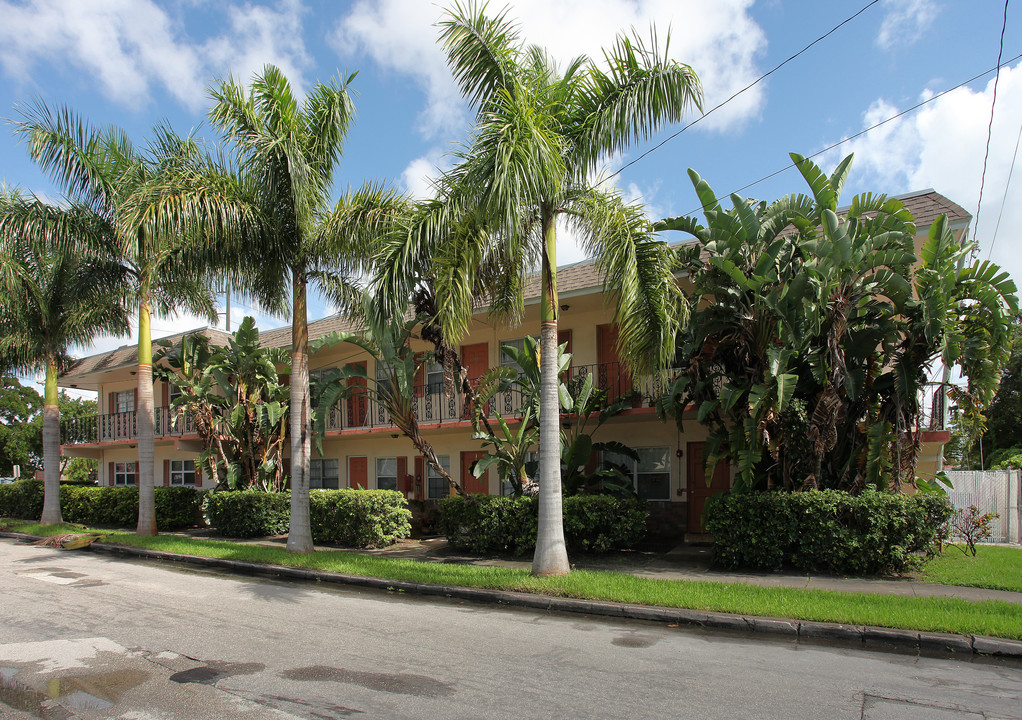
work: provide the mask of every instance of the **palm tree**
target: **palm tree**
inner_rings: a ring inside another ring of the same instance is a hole
[[[343,308],[357,305],[355,279],[369,255],[371,242],[386,229],[389,218],[404,211],[404,199],[372,183],[345,193],[331,206],[330,201],[333,176],[354,111],[348,85],[355,75],[342,82],[318,83],[300,104],[284,74],[271,64],[252,80],[250,91],[234,79],[223,81],[210,92],[214,101],[209,118],[233,146],[235,166],[242,177],[236,185],[238,193],[222,198],[227,206],[238,206],[235,246],[248,291],[269,308],[280,308],[290,292],[292,325],[290,412],[291,458],[291,517],[287,549],[292,552],[309,552],[313,549],[309,513],[309,476],[311,441],[308,350],[308,286],[312,283]]]
[[[635,369],[664,367],[668,364],[683,307],[666,245],[656,240],[641,210],[592,180],[601,159],[651,135],[666,123],[678,121],[689,108],[701,106],[701,85],[691,68],[661,56],[654,31],[649,41],[621,36],[604,55],[606,70],[584,55],[559,68],[543,48],[524,45],[505,13],[488,18],[483,4],[455,5],[441,25],[441,38],[453,75],[476,112],[476,125],[469,146],[459,154],[459,165],[442,181],[441,198],[427,206],[404,240],[390,243],[380,271],[381,296],[407,298],[407,280],[420,267],[434,284],[440,303],[439,320],[450,338],[463,336],[477,296],[487,297],[491,314],[513,323],[521,319],[526,272],[540,261],[541,301],[540,528],[532,572],[559,575],[569,571],[562,528],[557,385],[557,344],[556,225],[559,215],[577,232],[588,255],[597,257],[616,307],[622,358]]]
[[[5,371],[28,372],[42,369],[45,373],[43,423],[44,503],[40,523],[62,523],[59,491],[60,469],[60,422],[57,381],[58,374],[70,364],[69,348],[75,345],[87,345],[100,333],[121,334],[128,328],[120,290],[125,274],[110,247],[105,254],[89,255],[82,249],[68,252],[67,245],[92,222],[91,212],[74,205],[59,208],[13,192],[0,196],[0,365]]]
[[[137,419],[139,462],[139,512],[137,535],[155,535],[154,444],[151,313],[172,314],[181,306],[216,321],[215,305],[204,280],[214,259],[174,230],[175,217],[167,218],[156,230],[139,222],[136,210],[139,196],[144,196],[149,184],[159,181],[166,174],[179,172],[181,166],[194,163],[199,150],[194,142],[177,138],[168,129],[158,126],[146,153],[138,152],[120,128],[93,129],[67,107],[54,112],[41,102],[21,110],[22,119],[14,122],[15,130],[27,142],[29,155],[62,187],[74,207],[83,215],[76,236],[61,236],[65,241],[94,246],[111,239],[126,273],[126,307],[138,313]]]

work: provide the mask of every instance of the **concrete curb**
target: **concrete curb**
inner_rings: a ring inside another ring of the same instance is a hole
[[[307,581],[455,599],[514,607],[654,622],[716,630],[761,633],[801,643],[805,642],[962,660],[986,657],[1022,661],[1022,641],[975,635],[963,635],[733,614],[718,612],[553,597],[524,593],[383,579],[225,559],[197,557],[111,544],[92,544],[86,549],[102,554],[132,557],[221,569],[241,574],[271,576],[288,580]],[[0,532],[0,536],[25,541],[41,539],[36,536],[10,532]]]

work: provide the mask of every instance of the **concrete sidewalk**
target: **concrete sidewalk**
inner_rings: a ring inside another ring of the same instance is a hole
[[[626,573],[645,578],[748,584],[766,587],[785,587],[926,597],[950,597],[973,601],[994,600],[1022,604],[1022,592],[932,584],[905,577],[877,578],[849,578],[837,576],[790,573],[739,572],[719,570],[712,567],[712,548],[704,545],[681,544],[665,552],[622,552],[605,555],[571,556],[573,569],[600,570]],[[361,553],[385,557],[395,557],[436,562],[531,569],[531,559],[481,558],[464,554],[450,548],[443,537],[422,540],[401,541],[387,548],[355,551]],[[263,541],[272,544],[276,541]]]

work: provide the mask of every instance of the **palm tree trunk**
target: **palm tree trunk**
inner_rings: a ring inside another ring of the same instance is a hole
[[[311,449],[309,391],[307,306],[307,283],[302,269],[296,267],[293,278],[292,360],[290,394],[291,454],[291,511],[288,540],[285,548],[292,553],[308,553],[314,550],[311,531],[309,482]]]
[[[140,536],[152,536],[158,534],[155,512],[154,439],[154,405],[152,371],[152,348],[149,303],[143,302],[139,309],[137,388],[136,427],[138,443],[139,464],[138,471],[139,512],[136,534]]]
[[[47,362],[44,393],[43,426],[44,502],[40,523],[46,524],[62,522],[60,499],[60,455],[59,404],[57,382],[57,371],[55,363],[51,359]]]
[[[542,260],[542,294],[541,317],[542,325],[540,342],[541,362],[540,385],[540,482],[537,542],[532,569],[534,575],[563,575],[570,572],[563,531],[562,495],[560,468],[560,438],[559,425],[557,320],[558,302],[556,283],[556,243],[555,214],[544,207],[543,219],[544,249]]]

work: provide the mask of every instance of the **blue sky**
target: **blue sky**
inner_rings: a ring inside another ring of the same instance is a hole
[[[15,105],[40,98],[52,106],[69,105],[95,124],[119,124],[140,144],[154,123],[165,118],[177,131],[215,137],[204,121],[209,104],[205,88],[228,72],[246,79],[268,62],[280,65],[299,89],[357,70],[357,120],[348,137],[337,188],[382,179],[421,198],[454,145],[465,139],[470,119],[435,44],[443,4],[425,0],[234,2],[131,0],[0,0],[0,118],[16,117]],[[880,0],[797,59],[615,177],[622,194],[646,204],[651,218],[692,213],[699,207],[685,171],[693,167],[723,196],[787,166],[789,151],[809,155],[996,66],[1004,3],[987,0]],[[511,0],[508,14],[520,21],[522,36],[565,60],[583,52],[595,56],[621,31],[671,30],[671,56],[692,65],[704,83],[708,110],[867,5],[867,0],[828,2],[803,0]],[[932,187],[976,214],[993,87],[992,73],[818,159],[827,171],[848,151],[857,154],[844,200],[863,190],[895,194]],[[978,233],[981,250],[1022,279],[1018,235],[1022,222],[1022,179],[1009,185],[998,232],[994,239],[1022,117],[1022,71],[1017,60],[1001,71]],[[0,131],[0,181],[55,199],[60,194],[32,164],[12,133]],[[771,200],[806,187],[791,169],[742,192],[747,196]],[[1022,53],[1021,9],[1009,6],[1003,59]],[[202,325],[193,317],[157,318],[156,335]],[[655,141],[606,160],[611,174],[653,146]],[[566,236],[558,256],[564,264],[583,258]],[[85,353],[130,342],[130,338],[104,338]],[[259,316],[260,327],[282,325],[286,319]],[[315,318],[330,311],[319,302],[310,311]],[[235,323],[247,308],[234,306]]]

